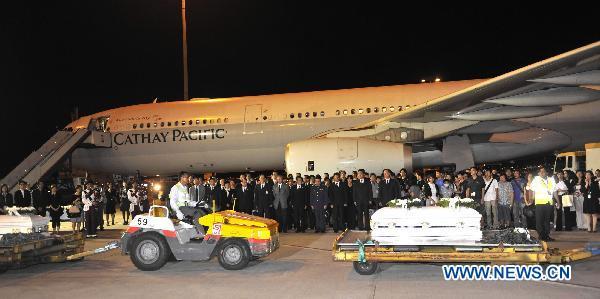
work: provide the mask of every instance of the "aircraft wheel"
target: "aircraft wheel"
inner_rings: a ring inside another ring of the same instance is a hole
[[[231,270],[239,270],[245,268],[248,264],[252,256],[250,249],[246,241],[241,239],[232,238],[227,240],[220,246],[218,254],[218,259],[220,264],[224,269]]]
[[[159,269],[165,265],[171,255],[170,249],[165,239],[160,235],[152,233],[145,233],[135,238],[131,248],[130,257],[135,266],[142,271],[154,271]]]
[[[374,262],[366,262],[362,263],[357,261],[353,261],[353,266],[356,272],[361,275],[371,275],[375,273],[377,271],[378,267],[378,263]]]

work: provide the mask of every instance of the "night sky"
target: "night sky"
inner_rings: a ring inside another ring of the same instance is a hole
[[[412,83],[439,76],[445,81],[495,76],[600,39],[597,10],[579,5],[571,7],[555,6],[547,2],[539,7],[513,4],[493,7],[487,1],[476,7],[444,7],[430,1],[424,7],[398,6],[347,1],[261,1],[187,0],[190,79],[190,96],[195,97],[225,97]],[[71,113],[77,105],[81,116],[115,107],[150,102],[155,98],[165,101],[182,99],[181,30],[180,0],[145,0],[91,1],[7,1],[0,10],[0,106],[3,150],[0,159],[0,175],[4,175],[69,121]]]

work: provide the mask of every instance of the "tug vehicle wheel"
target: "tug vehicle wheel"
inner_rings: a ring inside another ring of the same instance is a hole
[[[353,264],[354,269],[358,274],[363,275],[371,275],[375,273],[377,271],[378,267],[378,263],[374,262],[362,262],[354,261]]]
[[[154,271],[163,267],[166,263],[171,255],[170,249],[165,239],[160,235],[152,233],[145,233],[135,238],[132,244],[130,255],[131,260],[137,268],[143,271]]]
[[[231,270],[239,270],[245,268],[248,264],[251,258],[252,258],[252,254],[248,245],[245,240],[232,238],[225,241],[219,248],[218,255],[218,259],[220,264],[224,269]]]

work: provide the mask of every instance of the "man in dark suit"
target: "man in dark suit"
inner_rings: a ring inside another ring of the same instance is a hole
[[[220,211],[221,209],[221,199],[222,195],[220,191],[220,186],[217,186],[215,178],[210,178],[209,182],[209,186],[206,187],[205,194],[205,200],[211,209],[212,209],[214,203],[216,211]]]
[[[231,189],[231,184],[227,182],[223,182],[225,183],[221,186],[221,209],[224,210],[230,210],[232,207],[233,203],[234,189]]]
[[[353,200],[356,207],[357,214],[358,226],[360,230],[370,230],[370,224],[369,205],[372,200],[372,188],[370,180],[364,178],[364,171],[360,170],[358,173],[358,179],[354,182],[353,187]]]
[[[293,211],[293,215],[295,222],[296,232],[305,232],[307,227],[306,218],[307,209],[309,204],[309,192],[308,187],[303,184],[302,177],[297,177],[296,182],[291,188],[290,195],[291,193],[291,203]]]
[[[249,187],[247,182],[245,178],[242,178],[239,186],[236,187],[236,191],[234,194],[235,198],[234,199],[235,205],[234,209],[241,212],[251,214],[253,209],[254,203],[254,196],[253,192]]]
[[[257,211],[259,216],[267,218],[273,218],[273,214],[271,211],[273,206],[273,202],[272,187],[268,184],[264,175],[259,176],[259,183],[255,186],[254,193],[254,206]]]
[[[273,207],[277,217],[277,221],[279,222],[280,226],[280,232],[287,233],[287,213],[289,193],[290,191],[289,186],[283,182],[283,178],[281,175],[277,175],[275,183],[273,187]]]
[[[204,184],[202,177],[198,176],[194,176],[192,180],[193,184],[189,189],[190,199],[192,201],[198,202],[199,203],[204,201],[206,197]],[[208,203],[210,207],[212,203]]]
[[[31,199],[31,194],[29,190],[27,188],[27,183],[23,181],[19,181],[19,190],[17,190],[14,194],[14,201],[16,206],[21,207],[32,207],[33,203]]]
[[[256,185],[256,180],[253,178],[252,177],[250,173],[249,173],[247,174],[246,175],[246,179],[247,185],[250,189],[250,190],[254,191],[254,189]]]
[[[49,197],[48,192],[45,188],[45,187],[44,183],[40,181],[37,185],[37,188],[31,191],[31,195],[33,204],[33,206],[36,210],[37,214],[45,217],[46,215],[46,210],[49,204]]]
[[[383,178],[379,185],[379,207],[385,206],[389,201],[400,198],[400,190],[398,181],[392,177],[390,169],[385,169],[383,173]]]
[[[344,230],[344,210],[347,205],[347,187],[346,182],[341,182],[340,177],[338,173],[333,173],[333,181],[330,186],[329,189],[330,206],[332,210],[332,226],[335,233],[336,233],[340,230]]]
[[[324,233],[326,228],[325,227],[325,211],[329,203],[328,193],[328,189],[321,183],[321,179],[318,174],[315,178],[314,185],[311,186],[310,195],[310,203],[315,215],[315,233]]]

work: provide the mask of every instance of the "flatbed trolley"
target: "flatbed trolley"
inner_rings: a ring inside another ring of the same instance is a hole
[[[480,263],[503,264],[540,264],[547,263],[558,264],[567,263],[593,256],[593,251],[582,248],[569,250],[550,249],[545,242],[541,241],[533,244],[486,244],[478,242],[443,242],[429,241],[420,243],[416,242],[409,244],[382,244],[372,240],[368,231],[346,230],[336,238],[333,244],[333,261],[340,261],[353,262],[354,268],[357,273],[363,275],[372,275],[378,270],[378,263],[384,262],[433,263]]]
[[[83,252],[85,239],[81,233],[64,235],[48,235],[39,239],[21,242],[8,246],[4,246],[0,245],[0,273],[10,269],[19,269],[36,264],[47,263],[58,263],[73,259],[68,259],[68,257]]]

